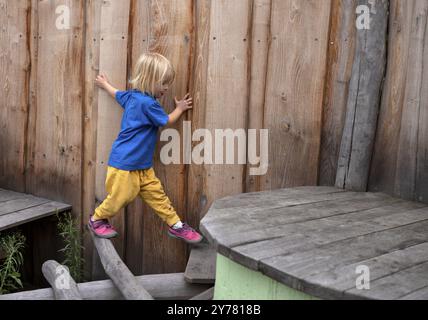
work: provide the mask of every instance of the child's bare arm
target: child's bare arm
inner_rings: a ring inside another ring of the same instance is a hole
[[[169,119],[167,125],[172,124],[176,122],[181,116],[184,112],[192,108],[192,99],[189,94],[186,94],[182,100],[177,100],[176,96],[175,98],[174,98],[176,106],[175,110],[169,114]]]
[[[97,85],[101,88],[105,90],[109,93],[109,95],[115,98],[116,93],[118,90],[110,84],[108,80],[106,75],[103,73],[101,73],[101,74],[97,76],[95,81]]]

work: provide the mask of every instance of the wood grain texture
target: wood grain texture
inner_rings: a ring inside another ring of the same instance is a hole
[[[160,102],[167,114],[175,109],[174,97],[183,97],[189,90],[190,58],[192,44],[191,40],[193,27],[193,5],[191,0],[153,0],[149,2],[148,13],[150,17],[149,28],[149,51],[160,53],[170,60],[176,73],[176,79]],[[185,244],[167,237],[167,225],[154,212],[145,203],[140,214],[144,214],[143,231],[144,236],[142,250],[144,254],[143,269],[144,274],[184,271],[188,255]],[[166,142],[158,142],[154,157],[154,169],[174,207],[182,220],[186,221],[188,217],[186,209],[186,168],[182,160],[180,164],[165,164],[160,161],[159,151]],[[175,124],[162,129],[175,128],[182,135],[182,118]],[[134,51],[136,59],[139,51]]]
[[[210,16],[212,1],[208,0],[194,1],[194,13],[195,17],[194,21],[193,44],[193,48],[191,58],[191,76],[189,86],[189,90],[193,97],[193,108],[188,114],[188,120],[192,121],[191,126],[192,132],[200,128],[205,128],[206,118],[207,89],[208,73],[208,58],[210,38]],[[187,210],[190,221],[194,226],[198,226],[200,220],[209,208],[205,188],[207,176],[203,165],[193,163],[188,165],[187,176],[187,194],[186,198],[187,204]],[[192,142],[192,148],[199,143],[200,142]]]
[[[0,18],[2,25],[0,47],[0,153],[0,185],[7,188],[23,192],[25,191],[26,139],[27,134],[28,114],[30,56],[28,44],[32,35],[27,32],[30,28],[30,18],[31,9],[30,2],[25,0],[9,1],[1,0],[0,5]]]
[[[346,118],[340,147],[336,180],[336,186],[357,191],[366,191],[367,187],[378,117],[381,90],[386,66],[386,50],[389,0],[378,0],[372,2],[371,9],[370,29],[357,30],[354,61],[346,110]],[[357,1],[358,5],[367,3],[364,1]]]
[[[127,45],[130,5],[130,0],[124,1],[101,1],[100,15],[99,46],[99,71],[105,73],[112,84],[117,88],[125,91],[127,80]],[[97,207],[104,200],[107,195],[105,185],[108,159],[110,154],[112,145],[119,132],[123,110],[121,106],[105,91],[97,88],[98,97],[96,141],[95,195],[97,202]],[[122,259],[124,255],[126,234],[125,225],[124,209],[122,209],[111,219],[112,223],[119,232],[119,237],[113,240],[115,247]]]
[[[249,56],[250,62],[249,89],[248,111],[247,122],[248,129],[256,129],[258,134],[260,129],[263,129],[264,121],[265,94],[268,63],[268,53],[270,41],[271,8],[272,4],[272,0],[254,0],[252,6],[252,19]],[[261,187],[262,175],[251,175],[250,170],[251,165],[247,163],[245,182],[245,192],[260,191]],[[255,145],[257,151],[260,152],[260,141],[258,139]],[[247,143],[250,143],[248,135],[247,137]]]
[[[237,130],[247,130],[248,101],[249,89],[248,83],[249,73],[249,58],[252,9],[251,1],[233,1],[221,0],[211,2],[210,23],[210,31],[205,114],[205,127],[213,134],[213,145],[224,143],[226,139],[215,139],[215,129],[226,129]],[[220,148],[212,152],[213,164],[204,164],[204,188],[205,196],[204,203],[209,207],[212,201],[227,195],[240,193],[244,191],[245,183],[245,165],[239,164],[237,159],[238,139],[234,139],[235,143],[234,147],[228,149],[235,151],[234,164],[226,164],[225,146],[221,149],[224,159],[220,159]],[[227,112],[221,111],[224,106]],[[224,163],[219,165],[220,160]]]
[[[394,195],[395,189],[397,156],[402,114],[405,89],[406,77],[407,72],[402,67],[408,64],[408,58],[410,41],[411,25],[415,1],[400,1],[392,0],[390,6],[389,33],[388,42],[395,44],[388,47],[387,73],[386,73],[378,121],[378,125],[371,169],[369,184],[369,191],[383,191]]]
[[[389,48],[388,70],[379,120],[377,137],[372,166],[369,189],[374,191],[381,190],[411,200],[427,202],[426,187],[427,165],[426,138],[427,118],[425,92],[422,88],[426,85],[426,63],[428,55],[426,50],[427,34],[427,15],[428,10],[426,1],[419,1],[415,0],[405,2],[391,1],[390,37],[389,42],[395,44]]]
[[[426,177],[427,171],[426,154],[420,154],[427,148],[422,144],[426,139],[426,120],[426,112],[422,111],[428,107],[427,102],[422,100],[426,95],[423,88],[427,86],[427,71],[428,53],[426,49],[428,38],[428,2],[424,1],[416,1],[413,12],[412,30],[410,36],[409,53],[408,60],[403,109],[400,132],[398,143],[398,152],[396,168],[397,172],[397,179],[395,182],[395,189],[398,195],[404,198],[418,200],[428,200],[428,198],[421,196],[427,192],[418,188],[421,194],[416,193],[416,186],[423,186],[420,179]],[[419,163],[420,159],[426,162]]]
[[[141,284],[137,280],[120,258],[111,241],[107,239],[99,238],[92,233],[91,235],[103,266],[106,272],[123,296],[128,300],[153,300],[153,298]]]
[[[200,284],[190,284],[184,281],[183,273],[172,273],[168,274],[145,275],[136,277],[137,281],[157,300],[186,300],[197,295],[204,293],[212,285]],[[100,281],[95,281],[82,283],[78,283],[77,286],[84,300],[124,300],[123,296],[115,286],[111,280],[102,280]],[[51,288],[48,288],[1,295],[0,300],[53,300],[54,296]]]
[[[216,251],[214,246],[204,243],[199,245],[192,248],[189,259],[187,263],[185,272],[184,277],[187,282],[194,283],[215,283],[216,257]]]
[[[289,188],[278,190],[274,196],[272,192],[254,193],[243,202],[244,195],[227,197],[227,201],[218,206],[213,205],[201,222],[203,232],[217,248],[217,252],[250,269],[258,271],[292,288],[317,297],[327,299],[396,299],[426,286],[426,281],[421,278],[425,267],[421,268],[426,254],[421,254],[428,240],[427,232],[428,224],[428,206],[422,203],[403,200],[384,193],[356,192],[347,191],[339,192],[328,192],[326,187],[299,189]],[[366,264],[373,269],[372,283],[376,289],[372,294],[369,290],[355,290],[356,273],[355,266]],[[265,196],[269,206],[260,200]],[[404,285],[406,279],[410,280],[408,285]],[[417,278],[421,280],[418,285]]]
[[[83,32],[83,2],[69,2],[70,14],[70,29],[57,29],[55,10],[58,5],[63,4],[58,1],[38,1],[37,6],[38,23],[37,42],[37,60],[32,62],[37,65],[37,75],[31,80],[36,91],[37,107],[32,109],[34,120],[33,136],[31,148],[32,152],[28,155],[30,163],[27,176],[28,180],[27,191],[38,196],[47,196],[55,200],[67,202],[73,205],[75,215],[79,216],[81,212],[81,180],[82,102],[83,92],[82,88],[83,74],[82,60],[84,47]],[[55,90],[51,89],[54,84]]]
[[[264,127],[269,129],[269,171],[263,178],[262,190],[269,190],[283,187],[305,185],[315,185],[317,182],[322,110],[323,83],[325,74],[330,11],[330,1],[289,1],[272,0],[271,37],[269,52],[268,72],[265,97]]]
[[[83,149],[82,174],[82,206],[83,210],[81,218],[81,228],[83,236],[83,244],[85,249],[83,255],[85,261],[84,272],[85,279],[92,279],[93,256],[98,259],[93,250],[93,243],[89,231],[85,228],[90,216],[94,211],[97,203],[95,194],[97,143],[97,134],[98,92],[94,81],[99,71],[100,39],[101,0],[90,0],[85,2],[86,17],[85,44],[85,73],[84,94],[83,125],[83,139],[82,143]],[[94,273],[100,272],[95,270]]]
[[[331,6],[331,13],[330,30],[327,60],[327,72],[324,86],[323,109],[323,119],[321,135],[320,157],[319,162],[319,185],[334,185],[342,133],[345,121],[345,116],[352,68],[355,51],[355,18],[356,0],[333,0]]]
[[[143,268],[145,253],[143,246],[145,236],[149,237],[150,233],[144,232],[144,222],[145,208],[143,211],[143,205],[142,201],[139,197],[132,202],[125,208],[126,242],[125,262],[133,274],[139,275],[143,273]],[[129,28],[127,70],[127,78],[131,79],[133,66],[141,54],[148,51],[149,41],[150,17],[150,0],[132,0],[130,6]]]

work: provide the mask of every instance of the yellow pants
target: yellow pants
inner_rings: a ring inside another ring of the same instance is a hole
[[[100,206],[96,207],[93,219],[95,220],[112,218],[122,208],[134,200],[139,195],[159,216],[163,220],[170,226],[181,220],[172,205],[170,200],[164,192],[161,182],[155,175],[153,168],[139,170],[127,171],[108,166],[105,186],[108,194]]]

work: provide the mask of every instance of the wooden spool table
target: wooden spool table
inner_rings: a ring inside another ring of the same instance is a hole
[[[267,192],[247,193],[216,200],[201,221],[200,229],[217,250],[216,279],[213,299],[428,299],[428,205],[392,197],[383,193],[353,192],[333,187],[316,186],[281,189]]]

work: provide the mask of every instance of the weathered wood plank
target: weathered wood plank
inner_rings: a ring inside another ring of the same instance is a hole
[[[336,178],[336,186],[356,191],[366,191],[375,136],[381,91],[386,65],[386,43],[389,0],[374,0],[371,5],[370,29],[357,30],[354,65],[353,65],[346,111],[346,118],[340,148]],[[366,5],[367,1],[359,0],[356,3]]]
[[[133,274],[144,274],[144,259],[147,258],[144,246],[144,239],[150,236],[149,232],[144,232],[145,209],[141,199],[137,198],[125,208],[126,245],[125,257],[124,261]],[[150,0],[132,0],[130,6],[128,49],[127,73],[129,79],[132,75],[133,69],[135,63],[141,54],[148,51],[149,44],[150,24]]]
[[[221,135],[215,137],[215,130],[231,129],[237,134],[247,129],[247,123],[249,88],[249,60],[251,19],[252,1],[245,0],[241,1],[234,1],[221,0],[211,1],[210,20],[210,33],[206,90],[205,121],[205,126],[213,135],[212,158],[212,165],[205,162],[203,176],[204,185],[203,192],[203,203],[209,207],[213,201],[226,195],[237,194],[244,191],[245,163],[237,159],[246,149],[246,142],[245,137],[234,139],[235,143],[232,147],[215,148],[214,145],[224,145],[226,140]],[[226,148],[228,152],[234,151],[233,165],[228,163],[225,154]],[[228,112],[219,112],[219,105],[225,106]]]
[[[410,35],[409,52],[407,68],[407,74],[405,88],[403,111],[401,121],[401,126],[398,147],[398,151],[396,168],[397,172],[397,179],[395,183],[397,194],[401,197],[412,200],[417,200],[416,185],[420,180],[417,176],[418,173],[422,174],[426,169],[426,164],[422,164],[419,168],[417,161],[424,159],[427,155],[418,156],[424,147],[420,144],[424,139],[422,132],[425,118],[421,118],[422,110],[427,105],[422,102],[422,88],[427,85],[424,75],[426,75],[426,63],[428,60],[428,55],[425,51],[428,34],[428,27],[427,23],[428,15],[428,3],[425,1],[416,1],[415,3],[412,24],[412,31]],[[419,141],[419,134],[421,134],[422,141]]]
[[[111,241],[107,239],[102,239],[97,237],[91,233],[94,243],[105,271],[119,290],[127,300],[153,300],[153,298],[139,282],[135,278],[120,258]]]
[[[263,177],[262,190],[274,189],[288,186],[311,185],[317,184],[319,154],[322,113],[323,82],[325,77],[327,48],[331,7],[331,1],[294,1],[272,0],[271,34],[265,96],[264,123],[263,127],[269,129],[269,168],[267,174]]]
[[[281,223],[290,223],[321,218],[331,215],[346,213],[347,209],[342,208],[346,201],[351,202],[354,197],[357,202],[362,199],[368,202],[372,207],[376,207],[384,205],[389,202],[394,202],[399,201],[385,194],[374,195],[362,195],[339,192],[331,194],[309,195],[305,198],[304,196],[273,201],[265,205],[242,207],[235,207],[231,209],[210,209],[210,214],[202,219],[200,228],[211,242],[216,242],[212,239],[220,236],[224,242],[227,237],[236,238],[250,236],[239,232],[242,228],[257,228],[259,223],[270,225],[280,222],[272,219],[276,218],[282,219]],[[271,218],[273,222],[263,220],[265,216]],[[335,205],[336,201],[343,205]],[[325,211],[318,211],[324,207]],[[231,232],[230,228],[235,230]],[[262,227],[257,229],[264,229]]]
[[[42,271],[44,276],[51,286],[54,294],[55,300],[82,300],[82,297],[79,291],[76,283],[65,266],[61,265],[57,262],[53,260],[49,260],[42,264]]]
[[[36,197],[29,195],[26,196],[26,197],[18,199],[11,200],[9,201],[5,201],[0,204],[0,217],[6,214],[8,214],[28,208],[34,207],[48,202],[51,200]]]
[[[357,296],[363,296],[364,298],[388,300],[397,299],[407,295],[409,292],[413,292],[428,286],[428,277],[426,276],[428,273],[428,263],[426,260],[425,262],[418,264],[404,270],[402,270],[384,277],[370,282],[370,290],[359,290],[355,288],[346,292],[346,294],[353,294]]]
[[[305,281],[306,277],[315,272],[322,272],[339,266],[345,263],[354,263],[381,255],[390,252],[423,243],[428,241],[428,220],[417,222],[406,225],[349,239],[310,250],[296,253],[284,256],[277,256],[260,261],[260,271],[265,274],[294,288],[319,297],[325,297],[323,292],[330,291],[326,297],[332,297],[333,295],[337,298],[350,297],[358,297],[352,292],[348,292],[345,296],[333,287],[329,287],[321,286],[316,283],[310,283]],[[387,298],[386,292],[384,297]],[[407,275],[411,276],[411,272]]]
[[[192,247],[190,255],[186,268],[184,275],[185,280],[191,283],[215,283],[216,254],[217,254],[215,247],[204,243],[204,244],[197,246]]]
[[[188,115],[188,119],[192,121],[191,126],[192,132],[200,128],[206,128],[206,110],[207,98],[208,66],[210,35],[210,14],[212,1],[208,0],[202,0],[200,1],[194,1],[194,19],[193,48],[191,58],[191,71],[189,82],[189,90],[192,94],[193,98],[193,108]],[[207,177],[204,165],[192,163],[188,165],[187,176],[187,193],[186,197],[187,205],[187,211],[190,217],[190,222],[197,226],[200,220],[206,213],[209,208],[205,187]],[[196,143],[194,141],[191,146],[194,147]]]
[[[356,288],[356,279],[358,275],[356,273],[357,267],[363,265],[368,267],[370,272],[370,283],[376,280],[397,272],[425,262],[428,260],[428,243],[424,241],[424,243],[411,246],[383,254],[367,260],[361,260],[357,262],[340,266],[323,272],[316,273],[305,278],[306,281],[312,283],[316,283],[324,287],[333,287],[339,291],[344,291]]]
[[[252,17],[250,51],[251,52],[250,59],[249,91],[248,124],[248,129],[256,129],[258,137],[259,130],[263,128],[266,81],[268,65],[269,39],[270,34],[271,10],[272,0],[254,0],[252,7]],[[250,170],[253,166],[249,164],[247,159],[245,183],[245,192],[257,191],[261,190],[262,175],[252,175]],[[260,148],[260,142],[258,138],[253,147],[249,145],[249,147],[255,148],[259,155],[262,151]]]
[[[96,166],[96,151],[98,100],[99,95],[94,81],[99,71],[100,42],[101,6],[102,0],[90,0],[85,2],[86,17],[85,60],[85,82],[83,118],[83,135],[82,148],[83,152],[82,175],[82,208],[83,210],[81,218],[83,226],[89,221],[89,216],[94,212],[96,204],[95,188]],[[83,242],[85,249],[83,253],[85,262],[84,269],[84,274],[86,279],[92,279],[92,271],[94,251],[93,243],[88,228],[82,228]],[[100,273],[95,270],[94,274]]]
[[[411,28],[413,16],[414,0],[407,1],[395,0],[390,0],[389,36],[388,42],[393,45],[388,46],[388,53],[387,68],[378,120],[378,127],[376,133],[376,140],[373,155],[369,184],[369,191],[380,191],[395,195],[396,169],[398,146],[403,108],[403,101],[406,88],[406,75],[407,71],[403,73],[403,66],[408,65]]]
[[[158,274],[138,276],[136,278],[139,283],[157,300],[186,300],[206,291],[212,285],[200,284],[192,284],[188,283],[184,280],[183,273],[173,273],[169,274]],[[103,280],[76,284],[81,295],[84,300],[121,300],[125,298],[115,286],[111,280]],[[49,288],[31,291],[26,291],[10,294],[0,295],[0,300],[54,300],[53,290]]]
[[[30,57],[28,44],[32,36],[29,32],[31,5],[30,1],[13,1],[1,0],[0,5],[0,21],[2,21],[2,35],[0,43],[0,110],[0,185],[6,188],[25,192],[25,171],[27,123],[28,107]]]
[[[51,215],[53,215],[59,212],[67,211],[73,208],[69,205],[65,204],[51,201],[37,206],[19,211],[0,217],[0,231],[10,228]]]
[[[13,191],[2,189],[0,189],[0,206],[2,202],[18,199],[27,197],[27,194]]]
[[[415,1],[412,23],[412,30],[410,36],[409,51],[406,82],[405,86],[406,90],[404,95],[403,108],[398,146],[397,165],[396,163],[397,177],[395,182],[396,192],[400,197],[412,200],[418,200],[418,195],[416,191],[416,184],[422,186],[425,182],[421,178],[426,177],[427,168],[426,163],[418,164],[418,160],[426,159],[426,155],[417,155],[427,147],[422,145],[425,139],[424,132],[424,121],[426,121],[426,117],[421,117],[423,108],[427,107],[422,95],[425,90],[421,89],[427,86],[426,73],[426,64],[428,60],[428,54],[425,50],[428,42],[428,26],[427,22],[428,16],[428,1]],[[422,192],[421,197],[427,191],[417,190]],[[419,142],[419,135],[422,136]],[[420,173],[421,177],[417,176]]]
[[[345,117],[352,67],[355,51],[355,18],[356,0],[332,0],[329,43],[327,57],[327,70],[324,87],[323,108],[323,121],[322,125],[319,167],[319,185],[334,185],[341,140]]]
[[[115,87],[121,90],[126,89],[127,79],[127,53],[128,33],[130,6],[130,0],[120,1],[101,1],[99,35],[100,39],[95,39],[100,42],[99,47],[99,71],[106,73],[109,80]],[[107,195],[105,184],[108,160],[111,150],[112,143],[116,139],[119,132],[123,110],[121,106],[105,91],[99,88],[98,89],[97,105],[96,138],[95,195],[97,202],[96,207],[104,200]],[[122,259],[124,256],[124,244],[126,237],[124,209],[122,209],[110,220],[118,231],[119,236],[113,240],[116,250]]]
[[[414,291],[399,298],[398,300],[428,300],[428,286],[426,286],[422,288]]]
[[[160,53],[170,60],[176,73],[175,81],[160,100],[161,104],[166,112],[170,113],[175,109],[174,96],[183,97],[189,90],[190,57],[192,44],[191,39],[193,24],[193,2],[189,0],[153,0],[149,2],[148,14],[150,18],[149,27],[149,51]],[[183,271],[186,265],[187,255],[185,243],[166,237],[167,224],[158,217],[151,208],[144,204],[143,209],[144,214],[143,229],[144,234],[143,249],[144,254],[143,267],[144,273],[152,273],[175,272]],[[178,164],[161,163],[160,158],[160,150],[164,144],[163,140],[157,147],[154,157],[154,169],[174,207],[180,217],[184,222],[188,218],[185,199],[186,195],[186,168],[183,160]],[[167,127],[176,129],[183,137],[182,123],[183,116],[176,124]],[[181,151],[186,146],[182,146]]]
[[[236,242],[231,245],[225,239],[219,247],[218,251],[227,256],[227,255],[253,269],[257,269],[259,264],[260,260],[276,256],[289,254],[298,251],[303,251],[313,249],[319,246],[363,235],[382,230],[389,229],[396,225],[391,225],[390,220],[399,219],[401,214],[406,211],[411,210],[412,214],[409,218],[411,222],[418,219],[421,214],[418,210],[422,207],[413,205],[407,202],[395,202],[385,206],[368,209],[359,210],[345,215],[340,215],[299,223],[293,223],[284,227],[272,227],[265,229],[267,234],[272,234],[273,239],[254,242],[248,240],[249,244],[244,243],[233,245],[239,241],[232,238]],[[282,229],[282,236],[280,233]]]
[[[35,12],[31,16],[33,36],[37,42],[32,50],[32,77],[30,81],[31,88],[30,115],[30,121],[28,131],[28,141],[26,181],[27,187],[26,192],[39,196],[69,203],[73,206],[75,215],[80,216],[81,199],[82,115],[83,89],[83,61],[84,41],[83,37],[84,25],[84,2],[68,2],[69,14],[69,27],[57,24],[58,15],[54,13],[60,4],[56,1],[32,1]]]

